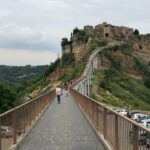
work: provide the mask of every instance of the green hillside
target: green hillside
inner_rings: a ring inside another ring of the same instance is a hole
[[[16,87],[22,86],[21,85],[25,82],[29,80],[32,80],[39,77],[44,74],[46,70],[47,70],[49,66],[48,65],[38,66],[33,66],[29,65],[25,66],[9,66],[1,65],[0,68],[0,77],[2,78],[12,85]]]
[[[100,53],[104,57],[109,60],[111,66],[105,70],[97,71],[94,76],[94,80],[93,80],[95,87],[96,91],[93,90],[93,97],[94,97],[99,101],[110,105],[122,107],[126,107],[125,106],[138,109],[146,110],[150,110],[150,73],[148,64],[141,59],[137,57],[133,54],[132,48],[132,44],[127,42],[128,43],[124,43],[119,46],[114,46],[110,48],[104,49],[104,51]],[[136,75],[135,78],[130,76],[135,74],[136,71]],[[136,79],[136,76],[140,76],[140,79]],[[119,56],[118,58],[117,54],[118,52]]]
[[[24,102],[25,97],[29,98],[27,99],[32,99],[32,96],[27,94],[31,94],[30,93],[38,88],[39,90],[39,94],[44,92],[45,91],[41,89],[47,86],[46,79],[44,75],[49,66],[48,65],[42,66],[32,66],[28,65],[28,66],[21,67],[23,66],[16,67],[18,66],[0,66],[0,113],[4,112],[12,108],[13,107],[18,105]],[[47,90],[46,88],[44,89]]]
[[[106,22],[104,22],[95,26],[87,25],[82,29],[75,27],[71,33],[69,38],[64,37],[61,42],[62,50],[62,54],[61,59],[56,60],[49,68],[46,73],[47,81],[58,82],[62,84],[71,82],[81,76],[91,54],[98,48],[103,47],[104,49],[100,53],[100,62],[98,62],[99,66],[97,67],[101,70],[96,71],[91,88],[92,89],[91,96],[95,99],[101,102],[111,106],[128,107],[146,110],[150,110],[150,52],[149,53],[150,45],[150,34],[146,34],[144,35],[139,33],[138,29],[135,29],[123,26],[115,26]]]

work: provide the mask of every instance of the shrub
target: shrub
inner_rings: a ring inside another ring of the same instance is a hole
[[[133,32],[134,35],[139,35],[139,30],[137,29],[136,28]]]
[[[79,29],[76,27],[73,31],[73,35],[77,35],[76,36],[78,40],[78,41],[87,42],[88,40],[88,36],[84,30],[80,29]]]
[[[67,38],[62,38],[61,43],[62,48],[63,47],[70,42],[68,40]]]
[[[0,113],[4,112],[8,110],[13,107],[16,100],[17,93],[12,89],[14,88],[8,87],[10,86],[3,84],[5,83],[0,83]]]
[[[73,35],[78,34],[76,33],[80,32],[80,28],[79,30],[76,26],[73,30]]]
[[[102,47],[107,45],[108,42],[105,40],[98,40],[97,43],[98,47]]]
[[[75,58],[74,53],[64,53],[62,56],[62,60],[61,58],[62,62],[62,65],[66,65],[71,64],[75,61]]]
[[[50,64],[49,68],[48,69],[45,73],[45,76],[47,76],[51,73],[55,71],[55,70],[60,64],[60,60],[59,57],[56,61],[55,59],[55,62]]]
[[[80,76],[83,71],[85,67],[85,63],[83,62],[79,64],[78,64],[74,70],[68,74],[64,75],[61,77],[60,78],[61,81],[65,83],[71,81],[71,80],[76,78]]]
[[[135,66],[136,69],[140,72],[141,72],[146,76],[147,76],[149,68],[148,69],[148,65],[141,60],[136,57],[133,57],[134,62]]]
[[[96,49],[96,48],[98,45],[96,41],[92,41],[88,50],[90,52],[91,52]]]
[[[118,35],[115,35],[113,38],[114,40],[121,41],[122,39],[123,38]]]

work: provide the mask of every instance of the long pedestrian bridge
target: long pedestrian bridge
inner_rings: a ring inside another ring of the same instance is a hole
[[[94,71],[99,65],[100,53],[104,48],[97,48],[91,56],[87,64],[83,74],[80,78],[74,81],[69,90],[69,95],[65,95],[61,96],[61,104],[58,104],[55,95],[55,90],[50,91],[47,93],[33,100],[15,108],[5,113],[0,115],[0,122],[1,130],[4,129],[9,132],[4,137],[2,130],[0,133],[0,150],[68,150],[127,150],[149,150],[150,138],[150,130],[141,126],[137,123],[126,117],[119,114],[115,111],[102,104],[99,103],[89,97],[90,93],[90,86]]]

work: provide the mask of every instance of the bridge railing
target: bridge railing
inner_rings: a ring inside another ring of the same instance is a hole
[[[70,90],[80,108],[91,123],[95,128],[97,133],[98,133],[110,150],[149,150],[150,144],[150,131],[149,129],[144,127],[132,120],[126,117],[121,115],[117,112],[100,103],[96,102],[95,100],[88,97],[90,94],[89,87],[90,87],[93,74],[94,70],[98,68],[98,62],[100,51],[103,50],[102,48],[100,49],[95,51],[91,56],[84,72],[81,78],[77,81],[71,86]]]
[[[0,150],[10,150],[12,145],[16,144],[21,138],[22,137],[28,132],[32,125],[41,113],[43,111],[44,111],[47,106],[52,102],[53,98],[55,95],[55,91],[53,90],[36,98],[31,101],[17,107],[7,112],[0,115],[0,131],[1,129],[0,136]]]
[[[115,150],[149,150],[150,144],[150,130],[146,128],[126,117],[121,115],[115,111],[110,109],[103,105],[86,96],[85,96],[73,89],[71,89],[71,92],[73,96],[74,96],[77,103],[90,122],[92,123],[97,131],[96,132],[100,134],[102,139],[108,144],[110,149]]]

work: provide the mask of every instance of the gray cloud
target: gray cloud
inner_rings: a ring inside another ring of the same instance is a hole
[[[0,27],[0,47],[3,48],[20,49],[25,48],[23,49],[40,50],[49,50],[53,51],[57,46],[56,44],[49,40],[52,38],[46,34],[39,31],[37,31],[30,27],[26,26],[19,26],[13,23],[9,23],[9,24],[4,25]]]
[[[122,25],[131,27],[139,29],[140,33],[150,33],[150,18],[149,20],[150,13],[149,8],[150,4],[150,0],[144,0],[140,1],[134,0],[82,0],[78,1],[64,0],[5,0],[0,0],[0,48],[26,49],[35,50],[47,50],[56,52],[61,51],[60,42],[62,37],[70,37],[70,33],[75,26],[77,26],[80,28],[87,24],[94,25],[101,23],[105,21],[112,24],[117,25]]]

